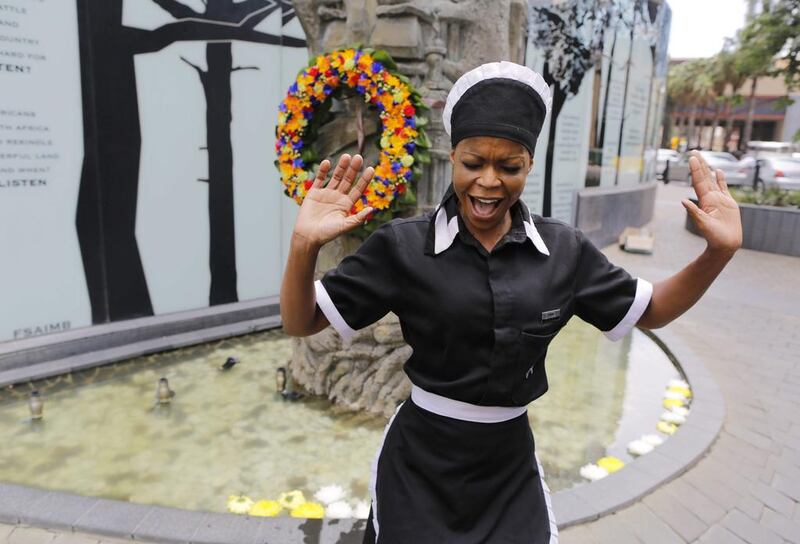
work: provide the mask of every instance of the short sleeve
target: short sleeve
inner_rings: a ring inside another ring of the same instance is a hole
[[[576,230],[579,244],[579,252],[574,289],[575,315],[604,332],[605,336],[614,342],[623,338],[635,325],[648,306],[652,295],[652,284],[643,278],[634,278],[625,269],[611,263],[607,258],[580,230]]]
[[[396,291],[395,270],[396,241],[393,228],[390,223],[385,223],[368,236],[354,253],[343,258],[337,267],[327,271],[321,279],[315,281],[316,302],[330,323],[344,339],[349,339],[357,330],[375,322],[388,313],[393,307],[394,295]]]

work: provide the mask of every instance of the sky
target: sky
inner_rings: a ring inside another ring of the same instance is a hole
[[[738,29],[744,25],[746,6],[745,0],[667,0],[672,10],[672,21],[668,53],[671,58],[710,57],[722,49],[724,37],[733,37]]]

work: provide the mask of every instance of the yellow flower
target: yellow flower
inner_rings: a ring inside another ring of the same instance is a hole
[[[228,497],[227,506],[229,511],[238,514],[246,514],[252,507],[255,501],[244,495],[231,495]]]
[[[401,159],[401,164],[405,167],[409,167],[413,165],[414,161],[414,157],[411,155],[404,155]]]
[[[668,409],[672,407],[684,406],[685,402],[679,399],[672,399],[668,398],[663,400],[663,406]]]
[[[308,502],[304,502],[304,503],[291,510],[290,515],[297,518],[311,518],[320,519],[324,517],[324,507],[318,503]]]
[[[598,460],[596,464],[600,467],[604,469],[609,473],[612,473],[617,471],[624,467],[624,462],[616,457],[611,456],[607,456]]]
[[[689,399],[692,395],[691,391],[688,388],[680,386],[670,386],[667,390],[671,392],[680,394]]]
[[[664,421],[659,421],[656,427],[658,431],[670,435],[674,434],[677,429],[677,427],[675,424]]]
[[[249,512],[250,515],[254,516],[273,517],[278,515],[283,508],[277,501],[267,500],[260,500],[253,505]]]
[[[278,499],[278,503],[283,507],[291,510],[297,507],[306,502],[302,491],[298,490],[294,490],[281,494]]]

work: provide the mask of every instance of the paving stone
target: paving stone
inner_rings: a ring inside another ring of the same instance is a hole
[[[693,513],[682,504],[667,493],[657,490],[657,491],[645,497],[643,501],[657,517],[663,520],[686,541],[690,542],[695,540],[707,530],[708,525],[703,522]]]
[[[685,542],[670,526],[652,512],[648,507],[641,503],[637,503],[618,514],[620,521],[626,524],[638,539],[648,544],[681,544]]]
[[[57,492],[52,492],[45,495],[38,500],[30,503],[20,512],[20,522],[24,524],[52,529],[61,529],[71,532],[75,522],[92,508],[98,499],[69,493]]]
[[[605,544],[612,542],[615,544],[641,544],[641,542],[627,525],[619,519],[619,514],[615,513],[603,517],[594,521],[577,527],[586,529],[585,532],[573,531],[573,528],[569,528],[559,534],[559,543],[566,544],[570,542],[579,542],[582,544]]]
[[[153,506],[103,499],[98,499],[89,510],[76,520],[73,527],[75,531],[108,536],[115,538],[130,538],[134,530]]]
[[[666,493],[672,496],[674,500],[678,501],[690,510],[703,522],[707,525],[715,524],[724,517],[726,511],[710,498],[681,479],[676,479],[657,491]]]
[[[768,507],[778,512],[787,516],[791,516],[794,508],[795,501],[785,495],[779,490],[769,486],[760,482],[755,482],[750,489],[751,493]]]
[[[18,525],[11,534],[7,537],[7,544],[48,544],[52,542],[56,535],[54,532],[49,531],[39,528]]]
[[[15,525],[19,524],[19,518],[20,514],[28,504],[41,498],[48,493],[39,489],[11,484],[4,484],[0,483],[0,522]]]
[[[99,544],[101,541],[101,537],[72,533],[59,533],[51,544]]]
[[[183,543],[190,542],[191,538],[206,516],[206,512],[198,512],[158,506],[154,504],[138,525],[133,530],[133,539],[138,540],[149,540],[167,543]]]
[[[705,477],[693,471],[691,471],[682,479],[705,495],[725,511],[729,511],[735,507],[741,497],[741,495],[724,483],[712,477]]]
[[[716,524],[710,528],[697,542],[700,544],[748,544],[742,540],[725,528]]]
[[[772,483],[773,487],[792,499],[796,502],[800,502],[800,479],[793,479],[780,474],[776,474]]]
[[[0,524],[0,542],[6,542],[8,537],[15,528],[15,525],[5,524]]]
[[[796,543],[800,542],[800,523],[778,513],[766,507],[763,513],[761,520],[761,524],[790,542]]]
[[[728,513],[722,521],[724,526],[740,538],[751,544],[783,544],[782,538],[772,531],[760,525],[739,510],[734,509]]]
[[[261,529],[262,521],[253,517],[233,514],[207,513],[191,538],[191,543],[202,544],[252,544],[256,539]],[[295,538],[302,537],[301,531],[295,531],[296,536],[290,533],[286,542],[293,542]]]
[[[747,495],[741,497],[737,505],[737,508],[746,514],[757,523],[760,518],[764,509],[764,504],[752,496]]]

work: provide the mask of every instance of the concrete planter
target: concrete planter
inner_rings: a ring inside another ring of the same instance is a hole
[[[743,232],[743,248],[800,257],[800,209],[795,208],[739,203]],[[696,235],[701,235],[691,217],[687,212],[685,224],[686,229]],[[697,199],[691,199],[694,203],[699,205]]]

